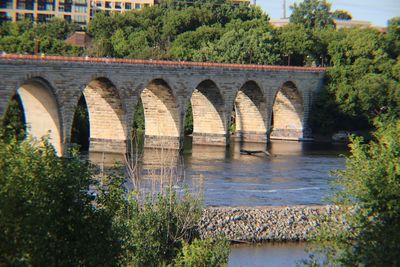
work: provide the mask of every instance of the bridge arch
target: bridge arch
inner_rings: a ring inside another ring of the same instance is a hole
[[[89,143],[89,150],[92,151],[103,152],[101,151],[124,153],[126,150],[126,145],[127,129],[125,119],[125,113],[118,90],[109,78],[101,77],[91,80],[86,86],[82,92],[86,102],[89,118],[89,133],[90,138]]]
[[[20,85],[18,87],[16,92],[20,98],[22,103],[26,126],[26,131],[28,135],[38,139],[48,135],[49,137],[49,141],[55,149],[58,155],[63,155],[61,120],[59,105],[54,89],[46,79],[39,77],[34,77],[25,81]]]
[[[226,122],[226,110],[224,100],[220,90],[216,84],[216,83],[208,79],[200,82],[192,92],[191,101],[193,116],[193,143],[198,144],[204,144],[227,145]]]
[[[166,147],[180,148],[180,143],[181,123],[179,107],[177,100],[172,89],[164,79],[160,79],[156,78],[148,83],[141,93],[141,98],[144,110],[145,126],[145,146],[152,147]]]
[[[239,90],[236,95],[234,105],[235,110],[236,136],[242,141],[263,142],[267,142],[267,102],[261,87],[254,81],[246,81]]]
[[[298,89],[295,83],[291,81],[286,81],[278,90],[275,96],[273,107],[272,109],[271,124],[272,131],[271,132],[271,139],[288,139],[297,140],[303,138],[303,127],[304,107],[304,103],[303,98],[301,93]]]

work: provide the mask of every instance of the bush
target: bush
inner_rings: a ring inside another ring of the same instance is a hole
[[[123,179],[113,179],[106,187],[107,191],[100,199],[100,203],[111,213],[114,218],[114,230],[119,233],[123,246],[124,252],[122,258],[123,265],[136,266],[157,266],[171,264],[173,260],[181,249],[183,242],[192,242],[198,235],[198,230],[197,225],[202,212],[200,201],[192,197],[189,192],[180,197],[172,190],[168,190],[168,192],[155,195],[149,195],[145,197],[135,191],[126,196],[122,186]]]
[[[92,203],[92,199],[88,192],[90,187],[95,185],[90,168],[87,163],[83,162],[75,155],[68,159],[57,157],[55,151],[47,141],[34,145],[29,141],[18,143],[15,139],[7,143],[0,137],[0,266],[7,266],[108,266],[115,265],[120,251],[119,245],[112,231],[111,218],[102,210],[95,207]]]
[[[209,267],[226,266],[227,264],[230,251],[230,244],[226,239],[222,238],[223,239],[214,240],[210,239],[202,240],[196,239],[190,244],[184,243],[182,250],[178,256],[175,262],[176,266],[190,267],[205,266]]]
[[[319,250],[331,264],[348,266],[400,266],[400,260],[400,209],[400,121],[387,118],[376,121],[377,131],[375,135],[375,139],[366,145],[361,137],[352,138],[351,151],[352,155],[347,160],[345,170],[338,172],[339,178],[338,183],[343,189],[336,196],[336,203],[342,207],[342,219],[349,224],[350,228],[344,227],[338,227],[338,221],[333,221],[324,225],[320,232],[319,240],[328,239],[332,240],[328,245],[320,244],[323,248]],[[333,229],[338,232],[332,235]]]

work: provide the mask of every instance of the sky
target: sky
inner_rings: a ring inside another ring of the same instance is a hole
[[[383,27],[387,26],[387,21],[393,17],[400,16],[400,0],[331,0],[329,1],[332,5],[332,10],[340,9],[348,11],[352,16],[354,20],[360,20],[371,21],[373,25]],[[261,5],[262,9],[270,15],[271,19],[281,19],[283,12],[283,0],[256,0],[257,5]],[[296,2],[302,2],[297,0],[286,0],[287,12],[287,16],[291,15],[289,6]],[[250,1],[254,3],[254,0]]]

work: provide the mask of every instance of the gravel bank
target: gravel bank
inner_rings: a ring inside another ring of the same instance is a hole
[[[310,232],[321,225],[316,217],[321,214],[331,215],[333,210],[337,210],[337,206],[291,206],[289,207],[254,207],[250,208],[242,207],[209,207],[204,210],[200,225],[201,236],[204,238],[213,237],[222,233],[230,240],[241,242],[283,241],[307,241],[310,236]]]

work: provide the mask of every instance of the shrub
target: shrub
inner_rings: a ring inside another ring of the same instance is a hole
[[[398,266],[400,262],[400,211],[400,120],[387,118],[376,121],[377,130],[375,134],[375,139],[366,145],[361,137],[352,138],[351,155],[347,160],[345,170],[338,172],[338,184],[343,188],[336,196],[336,203],[342,207],[342,220],[348,223],[349,227],[338,227],[338,222],[334,221],[324,224],[320,232],[319,240],[330,239],[329,244],[321,244],[318,252],[322,252],[326,261],[334,265],[355,266]],[[338,232],[332,235],[333,229]]]
[[[195,267],[200,266],[209,267],[226,266],[228,261],[228,257],[230,252],[230,244],[226,239],[223,238],[215,240],[209,239],[202,240],[198,239],[194,240],[191,244],[185,242],[182,249],[175,262],[175,266],[191,267]]]
[[[34,144],[30,141],[18,143],[15,139],[7,143],[0,137],[0,266],[94,266],[111,266],[116,264],[120,250],[119,245],[112,231],[111,218],[102,210],[95,207],[92,203],[92,199],[88,192],[90,187],[95,185],[90,168],[87,163],[83,162],[74,154],[70,159],[57,157],[55,151],[47,141],[39,144]]]
[[[194,238],[198,237],[198,230],[197,225],[201,215],[202,210],[199,200],[186,193],[181,198],[174,190],[169,190],[165,193],[160,193],[143,197],[141,194],[133,192],[126,195],[121,185],[124,179],[113,179],[106,187],[107,191],[100,199],[100,203],[111,213],[114,218],[114,230],[119,233],[123,246],[124,252],[122,258],[123,265],[136,266],[157,266],[171,264],[173,260],[179,252],[182,247],[182,242],[191,242]]]

